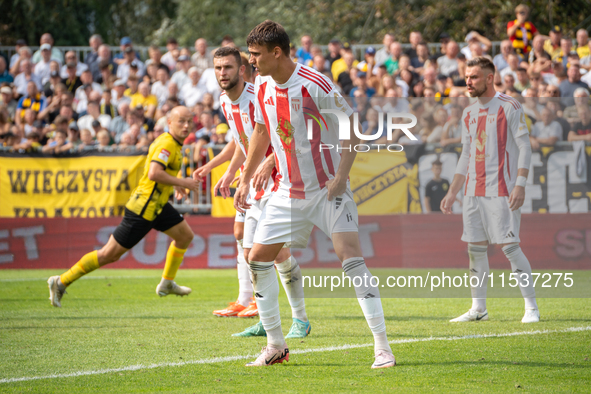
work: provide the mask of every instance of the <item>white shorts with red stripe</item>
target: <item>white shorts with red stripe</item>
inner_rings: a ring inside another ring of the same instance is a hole
[[[331,238],[333,233],[350,232],[358,232],[358,215],[352,192],[348,187],[344,194],[329,201],[327,197],[328,189],[324,188],[310,199],[293,199],[276,193],[272,194],[262,211],[254,239],[254,244],[270,244],[285,243],[287,247],[300,248],[306,248],[309,238],[314,226],[316,226]]]
[[[487,241],[491,244],[503,244],[520,242],[519,235],[521,216],[521,209],[511,211],[509,204],[509,197],[475,197],[465,196],[463,202],[463,234],[461,240],[465,242],[478,242]]]

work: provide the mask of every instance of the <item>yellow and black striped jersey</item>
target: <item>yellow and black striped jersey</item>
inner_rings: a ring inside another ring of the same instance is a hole
[[[175,188],[171,185],[167,185],[159,184],[149,179],[148,175],[150,164],[156,162],[162,165],[167,173],[176,177],[181,167],[182,152],[181,151],[182,144],[177,141],[171,134],[165,133],[160,136],[150,145],[149,152],[147,156],[143,175],[136,189],[132,192],[131,196],[126,205],[126,208],[147,220],[152,221],[158,216],[169,199]]]

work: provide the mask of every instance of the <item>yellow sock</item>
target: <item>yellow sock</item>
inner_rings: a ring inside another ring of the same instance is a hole
[[[173,280],[182,262],[186,249],[180,249],[175,246],[174,242],[172,242],[167,252],[165,266],[163,271],[162,278],[169,280]]]
[[[66,286],[70,285],[70,284],[84,275],[89,273],[95,270],[100,267],[98,262],[98,258],[97,251],[93,251],[85,255],[73,266],[66,272],[60,276],[61,283]]]

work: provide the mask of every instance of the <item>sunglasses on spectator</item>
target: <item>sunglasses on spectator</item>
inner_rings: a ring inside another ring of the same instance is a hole
[[[550,94],[557,94],[560,92],[557,90],[553,90],[547,89],[546,92]]]

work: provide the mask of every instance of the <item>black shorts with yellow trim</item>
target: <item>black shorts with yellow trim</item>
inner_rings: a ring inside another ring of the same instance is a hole
[[[127,249],[130,249],[142,240],[148,233],[152,229],[162,232],[166,231],[180,223],[184,220],[183,216],[174,209],[170,203],[166,203],[161,212],[153,221],[149,221],[126,208],[122,222],[118,226],[113,233],[114,239],[122,246]]]

